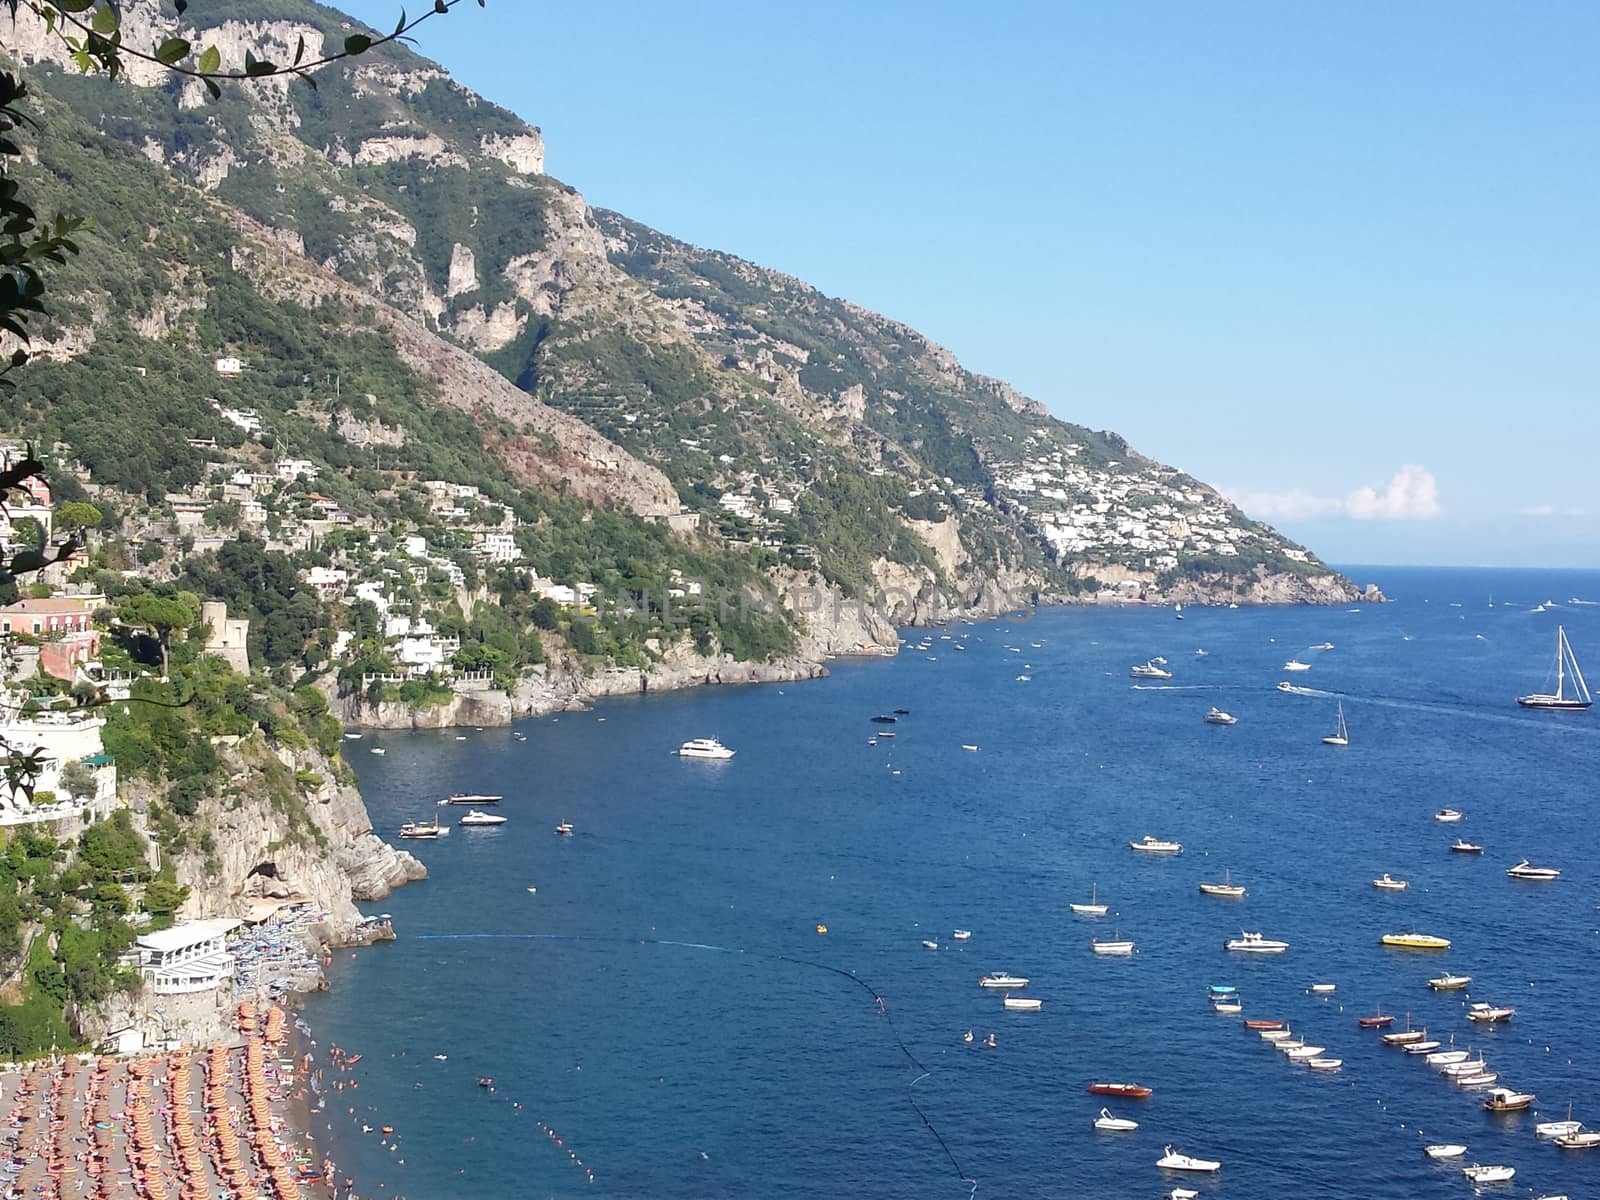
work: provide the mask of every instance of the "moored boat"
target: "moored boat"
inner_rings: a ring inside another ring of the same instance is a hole
[[[1409,1012],[1406,1017],[1406,1024],[1403,1030],[1383,1034],[1382,1039],[1385,1044],[1402,1046],[1423,1040],[1427,1037],[1426,1029],[1412,1029]]]
[[[1362,1029],[1377,1029],[1386,1028],[1392,1025],[1395,1018],[1392,1014],[1381,1013],[1381,1006],[1378,1012],[1370,1016],[1358,1018],[1358,1027]]]
[[[1431,989],[1443,991],[1464,989],[1471,984],[1471,976],[1465,975],[1456,975],[1447,972],[1444,976],[1429,979],[1428,983]]]
[[[1462,1169],[1462,1173],[1476,1184],[1481,1184],[1506,1182],[1513,1178],[1516,1172],[1514,1167],[1502,1165],[1474,1165]]]
[[[1204,723],[1223,726],[1231,726],[1237,724],[1237,717],[1227,712],[1212,706],[1203,717]]]
[[[1401,891],[1408,887],[1408,881],[1401,879],[1395,879],[1385,872],[1382,876],[1372,881],[1374,887],[1382,890]]]
[[[1159,839],[1147,833],[1139,842],[1130,842],[1130,848],[1136,851],[1153,854],[1176,854],[1181,853],[1182,847],[1181,843]]]
[[[1600,1147],[1600,1131],[1581,1130],[1576,1132],[1556,1137],[1553,1141],[1557,1147],[1568,1150],[1589,1150]]]
[[[1119,956],[1130,956],[1134,953],[1135,943],[1129,939],[1121,939],[1119,935],[1110,940],[1091,939],[1091,946],[1094,953],[1098,955]]]
[[[1481,1024],[1493,1024],[1509,1020],[1517,1014],[1515,1008],[1510,1006],[1497,1006],[1481,1002],[1472,1005],[1467,1015],[1468,1020]]]
[[[1070,903],[1069,907],[1070,911],[1077,915],[1098,917],[1106,915],[1108,906],[1097,901],[1097,883],[1092,885],[1090,902],[1086,904]]]
[[[1004,1008],[1009,1011],[1039,1011],[1042,1007],[1042,1000],[1038,999],[1006,996],[1003,1002]]]
[[[925,950],[937,951],[939,948],[937,941],[933,940],[924,939],[921,944]]]
[[[425,824],[418,822],[404,822],[398,830],[398,836],[407,839],[437,839],[447,831],[435,819],[429,823]]]
[[[1224,948],[1229,951],[1260,954],[1281,954],[1289,948],[1289,942],[1266,938],[1259,932],[1241,931],[1240,938],[1230,939],[1224,943]]]
[[[1199,885],[1199,890],[1202,894],[1224,898],[1241,898],[1247,893],[1244,885],[1232,885],[1231,880],[1231,870],[1225,870],[1225,880],[1221,883],[1201,881]]]
[[[1029,982],[1028,978],[1014,976],[1005,971],[1000,971],[981,977],[979,981],[980,986],[989,989],[1020,989],[1026,987]]]
[[[443,803],[450,805],[491,805],[499,803],[504,797],[498,794],[468,793],[451,793]]]
[[[1391,948],[1437,950],[1449,949],[1452,944],[1450,940],[1439,936],[1413,932],[1382,934],[1381,944]]]
[[[1157,1167],[1168,1170],[1207,1173],[1219,1171],[1222,1163],[1215,1160],[1207,1160],[1181,1153],[1172,1146],[1167,1144],[1164,1148],[1164,1154],[1156,1163]]]
[[[1450,847],[1451,852],[1462,854],[1483,854],[1483,846],[1469,842],[1462,838],[1458,838]]]
[[[459,819],[458,824],[467,827],[492,827],[507,823],[507,818],[503,815],[488,813],[475,809],[470,809],[466,815]]]
[[[1493,1112],[1513,1112],[1526,1110],[1536,1098],[1534,1094],[1520,1092],[1504,1087],[1497,1087],[1491,1090],[1483,1105],[1485,1110]]]
[[[1113,1096],[1135,1099],[1148,1099],[1152,1094],[1153,1088],[1135,1083],[1092,1081],[1086,1089],[1091,1094]]]
[[[1551,881],[1559,878],[1561,871],[1555,868],[1533,866],[1529,860],[1525,859],[1505,871],[1507,876],[1514,879],[1530,881]]]
[[[573,835],[574,827],[571,822],[564,821],[555,826],[555,832],[560,836],[569,837]]]
[[[1572,1118],[1572,1105],[1570,1101],[1566,1119],[1562,1120],[1542,1122],[1535,1125],[1534,1132],[1536,1137],[1550,1139],[1567,1136],[1580,1132],[1583,1128],[1583,1123]]]
[[[1342,1059],[1318,1056],[1306,1060],[1306,1065],[1312,1070],[1329,1072],[1336,1071],[1342,1067]]]
[[[1425,1147],[1424,1153],[1431,1159],[1442,1160],[1463,1157],[1467,1151],[1466,1145],[1444,1143],[1445,1144],[1432,1144]]]
[[[972,935],[971,930],[957,929],[953,931],[952,938],[956,941],[969,941]]]
[[[1442,808],[1435,813],[1434,818],[1437,821],[1443,823],[1454,823],[1459,822],[1462,818],[1462,813],[1458,810],[1450,808]]]
[[[736,752],[726,747],[715,737],[691,739],[682,744],[675,753],[680,757],[705,760],[724,761],[733,758]]]
[[[1093,1123],[1094,1128],[1101,1131],[1124,1132],[1130,1132],[1138,1129],[1139,1123],[1133,1120],[1114,1116],[1109,1113],[1108,1109],[1103,1107]]]
[[[1244,1025],[1246,1029],[1257,1031],[1277,1031],[1283,1029],[1285,1024],[1282,1020],[1260,1019],[1245,1020]]]
[[[1555,669],[1556,685],[1554,693],[1534,693],[1517,697],[1517,703],[1524,708],[1548,710],[1578,710],[1590,707],[1592,698],[1562,626],[1558,626],[1558,633]]]
[[[1406,1044],[1402,1048],[1407,1055],[1425,1055],[1440,1049],[1443,1043],[1434,1039],[1427,1039]]]

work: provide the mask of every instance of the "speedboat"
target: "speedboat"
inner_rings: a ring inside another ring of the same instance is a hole
[[[1311,670],[1310,664],[1301,662],[1296,659],[1291,659],[1284,664],[1282,670],[1290,672],[1301,672]]]
[[[467,827],[477,826],[482,827],[496,826],[506,823],[507,818],[502,815],[482,812],[476,809],[472,809],[458,821],[459,825]]]
[[[1310,648],[1317,650],[1324,651],[1333,650],[1335,647],[1333,643],[1326,641]]]
[[[1429,986],[1435,990],[1460,990],[1466,988],[1471,982],[1471,977],[1464,975],[1455,975],[1447,972],[1444,976],[1428,979]]]
[[[1042,1006],[1042,1000],[1038,999],[1006,996],[1003,1001],[1004,1009],[1011,1011],[1038,1011]]]
[[[1558,879],[1561,873],[1559,869],[1548,867],[1540,867],[1532,866],[1528,860],[1524,859],[1506,871],[1507,876],[1514,879],[1536,881],[1546,881]]]
[[[1514,1167],[1502,1165],[1492,1165],[1482,1166],[1476,1164],[1462,1169],[1463,1173],[1476,1184],[1506,1182],[1513,1178],[1516,1172]]]
[[[368,754],[382,756],[386,754],[386,750],[381,747],[371,747]]]
[[[1172,673],[1159,666],[1152,660],[1140,665],[1135,666],[1130,669],[1130,674],[1133,678],[1142,679],[1169,680],[1173,677]]]
[[[1483,851],[1483,846],[1468,842],[1465,839],[1459,838],[1450,846],[1450,851],[1461,854],[1481,854]]]
[[[924,939],[922,943],[923,948],[935,951],[939,948],[937,941]]]
[[[1559,1148],[1571,1150],[1590,1150],[1600,1146],[1600,1131],[1581,1130],[1571,1134],[1560,1136],[1554,1139],[1554,1144]]]
[[[1150,1087],[1133,1083],[1092,1081],[1086,1090],[1091,1094],[1113,1096],[1134,1099],[1148,1099],[1153,1091]]]
[[[1381,944],[1392,948],[1438,950],[1448,949],[1451,945],[1450,939],[1414,932],[1382,934]]]
[[[1224,948],[1229,951],[1264,954],[1281,954],[1289,948],[1289,943],[1279,940],[1267,939],[1259,932],[1242,931],[1238,939],[1231,939],[1224,943]]]
[[[1277,689],[1283,692],[1292,692],[1294,689],[1292,684],[1287,681],[1280,681],[1277,685]]]
[[[1221,1169],[1220,1161],[1202,1159],[1178,1152],[1175,1148],[1168,1144],[1164,1149],[1164,1154],[1155,1164],[1161,1169],[1192,1172],[1215,1172]]]
[[[1381,877],[1373,880],[1373,886],[1378,889],[1396,891],[1406,890],[1409,881],[1393,879],[1388,873],[1384,873]]]
[[[443,803],[450,805],[491,805],[499,803],[504,797],[498,794],[468,793],[452,793]]]
[[[1472,1005],[1467,1015],[1467,1019],[1476,1023],[1485,1024],[1492,1024],[1510,1020],[1517,1012],[1513,1006],[1496,1006],[1480,1002]]]
[[[1583,1129],[1583,1123],[1572,1118],[1572,1106],[1570,1102],[1566,1120],[1543,1122],[1536,1124],[1534,1130],[1536,1137],[1541,1138],[1553,1138],[1569,1136],[1579,1132]]]
[[[1091,900],[1088,904],[1069,903],[1070,910],[1077,915],[1099,917],[1107,915],[1108,906],[1098,902],[1097,893],[1097,884],[1092,884],[1091,895]]]
[[[1006,972],[1002,971],[980,977],[979,986],[990,989],[1018,989],[1025,988],[1029,982],[1028,978],[1014,976]]]
[[[957,929],[953,931],[952,938],[956,941],[963,941],[970,940],[972,934],[970,930]]]
[[[1493,1088],[1484,1102],[1485,1110],[1493,1112],[1509,1112],[1526,1110],[1535,1099],[1534,1093],[1521,1093],[1505,1087]]]
[[[1237,717],[1213,706],[1202,718],[1205,723],[1224,726],[1231,726],[1237,724]]]
[[[683,743],[676,752],[679,757],[709,760],[730,760],[737,752],[722,745],[716,737],[710,738],[695,738]]]
[[[555,831],[558,835],[568,837],[572,836],[575,827],[569,822],[564,821],[555,826]]]
[[[1107,1108],[1103,1107],[1093,1123],[1094,1128],[1101,1131],[1122,1132],[1130,1132],[1136,1130],[1139,1126],[1138,1122],[1125,1118],[1116,1117],[1110,1114]]]
[[[1463,1157],[1468,1149],[1462,1144],[1433,1144],[1425,1147],[1425,1153],[1430,1159],[1441,1160]]]
[[[1199,890],[1202,894],[1225,898],[1242,898],[1246,893],[1246,889],[1243,885],[1231,885],[1231,871],[1225,869],[1225,880],[1221,883],[1215,883],[1202,881],[1199,885]]]
[[[1458,810],[1450,808],[1444,808],[1437,811],[1434,816],[1435,820],[1442,823],[1452,823],[1459,822],[1462,818],[1462,813]]]
[[[1162,840],[1147,834],[1141,841],[1129,843],[1132,850],[1152,854],[1166,854],[1173,855],[1181,853],[1182,847],[1181,843]]]
[[[1326,1047],[1307,1045],[1303,1045],[1285,1052],[1290,1061],[1305,1061],[1322,1056],[1326,1052]]]
[[[1195,1190],[1178,1187],[1174,1187],[1169,1192],[1164,1194],[1163,1200],[1197,1200],[1199,1192]]]
[[[1131,940],[1116,938],[1109,940],[1090,939],[1093,952],[1100,955],[1121,956],[1130,956],[1134,953],[1135,943]]]

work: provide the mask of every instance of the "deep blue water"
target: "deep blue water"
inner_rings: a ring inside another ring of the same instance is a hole
[[[1535,1143],[1532,1116],[1492,1119],[1470,1095],[1355,1026],[1377,1004],[1484,1052],[1505,1083],[1538,1093],[1538,1110],[1600,1120],[1600,996],[1595,989],[1600,862],[1594,793],[1600,714],[1524,714],[1512,697],[1543,684],[1560,621],[1600,682],[1600,611],[1599,573],[1380,569],[1365,571],[1395,602],[1360,610],[1292,609],[1072,610],[934,632],[931,651],[838,666],[826,681],[659,696],[521,724],[525,743],[501,731],[371,735],[348,746],[376,827],[389,831],[453,790],[504,792],[505,827],[412,844],[432,878],[387,900],[401,940],[337,960],[333,990],[307,1004],[316,1038],[363,1053],[357,1088],[330,1097],[329,1147],[366,1194],[410,1197],[966,1197],[1035,1196],[1156,1196],[1177,1181],[1229,1200],[1467,1195],[1459,1170],[1425,1161],[1423,1140],[1465,1141],[1472,1159],[1518,1167],[1504,1194],[1600,1195],[1600,1160]],[[1346,1064],[1329,1077],[1299,1069],[1203,1000],[1213,982],[1239,986],[1248,1016],[1283,1017]],[[1111,1105],[1144,1123],[1136,1135],[1095,1135],[1094,1076],[1137,1080],[1156,1088],[1150,1102]],[[1314,663],[1296,684],[1343,697],[1353,744],[1343,752],[1319,744],[1334,722],[1334,698],[1276,691],[1292,654]],[[1007,1014],[976,979],[1000,967],[1030,976],[1042,1012]],[[1165,1140],[1225,1164],[1217,1180],[1165,1180],[1153,1165]],[[1283,957],[1245,962],[1220,947],[1243,926],[1293,943]],[[1379,934],[1411,926],[1455,939],[1439,956],[1382,950]],[[669,750],[708,733],[738,749],[730,764],[679,761]],[[1472,998],[1516,1005],[1516,1020],[1487,1034],[1463,1019]],[[1127,667],[1159,653],[1177,675],[1167,690],[1135,690]],[[1515,884],[1502,872],[1522,856],[1564,869],[1556,884]],[[1228,871],[1250,891],[1242,902],[1202,898],[1195,884]],[[1127,847],[1146,832],[1183,841],[1182,857],[1152,861]],[[1116,930],[1138,942],[1133,960],[1095,958],[1088,941]],[[1095,882],[1114,915],[1091,923],[1067,912]],[[871,714],[908,707],[892,741],[868,747]],[[1424,981],[1448,968],[1475,978],[1470,994],[1433,994]],[[1213,702],[1240,717],[1233,729],[1201,724]],[[1481,859],[1447,851],[1458,832],[1487,847]],[[1370,887],[1384,870],[1412,881],[1401,895]],[[962,1043],[967,1028],[999,1037],[994,1051]],[[1431,819],[1444,804],[1467,814],[1455,827]],[[360,1121],[396,1127],[395,1151]],[[1331,998],[1307,993],[1314,980],[1338,984]]]

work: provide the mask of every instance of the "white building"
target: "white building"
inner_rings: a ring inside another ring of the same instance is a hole
[[[291,481],[297,478],[314,479],[317,475],[317,466],[308,460],[285,458],[277,461],[275,465],[275,472],[278,479],[284,481]]]
[[[411,558],[421,560],[427,558],[428,554],[427,542],[425,537],[421,535],[406,535],[403,539],[403,548],[406,555]]]
[[[232,356],[226,356],[215,359],[214,369],[218,375],[226,377],[235,377],[242,373],[244,366],[240,358]]]
[[[494,563],[513,563],[521,560],[522,554],[516,543],[514,535],[507,531],[487,531],[476,534],[473,548],[473,552],[488,561]]]
[[[156,995],[185,994],[212,990],[233,977],[235,966],[234,956],[226,950],[226,936],[242,924],[238,919],[220,918],[185,923],[136,938],[139,974]]]
[[[80,712],[67,714],[42,713],[32,717],[8,716],[0,725],[0,735],[13,754],[24,757],[40,751],[40,770],[33,782],[36,798],[43,793],[56,793],[56,807],[75,812],[86,806],[103,816],[114,805],[116,790],[116,765],[105,753],[101,734],[106,724],[104,717],[89,717]],[[51,806],[31,803],[23,793],[13,793],[0,784],[0,823],[13,824],[60,817]],[[61,773],[67,764],[80,761],[94,773],[95,794],[83,799],[69,798],[61,784]]]

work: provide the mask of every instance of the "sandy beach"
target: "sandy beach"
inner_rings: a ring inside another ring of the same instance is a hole
[[[123,1059],[73,1054],[0,1072],[0,1092],[8,1114],[0,1128],[0,1182],[5,1197],[59,1200],[93,1196],[94,1200],[309,1200],[326,1197],[355,1200],[351,1188],[316,1151],[308,1134],[311,1060],[293,1057],[288,1016],[276,1004],[260,1009],[247,1001],[237,1008],[237,1037],[214,1045]]]

